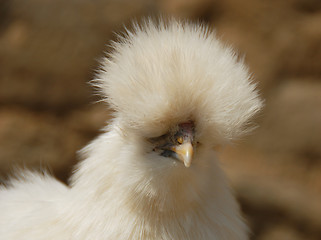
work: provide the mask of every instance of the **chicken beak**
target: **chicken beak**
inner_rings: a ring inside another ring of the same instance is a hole
[[[177,155],[178,160],[179,160],[184,163],[185,167],[190,167],[192,161],[193,153],[193,147],[191,143],[192,142],[186,142],[180,145],[173,146],[171,150],[175,152]]]

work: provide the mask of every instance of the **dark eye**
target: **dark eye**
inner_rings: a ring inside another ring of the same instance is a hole
[[[164,157],[171,157],[175,155],[175,152],[174,152],[170,150],[164,150],[160,155]]]

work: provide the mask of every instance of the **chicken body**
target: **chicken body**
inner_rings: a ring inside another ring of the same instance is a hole
[[[249,75],[243,64],[238,61],[231,50],[222,46],[207,30],[200,26],[173,21],[157,25],[151,22],[131,33],[120,42],[114,45],[115,49],[114,53],[102,63],[102,70],[96,82],[109,105],[115,110],[114,119],[100,136],[82,150],[83,161],[79,163],[71,180],[71,186],[67,187],[51,177],[30,173],[22,173],[23,179],[19,181],[12,181],[10,186],[0,190],[0,240],[40,239],[81,240],[138,239],[145,240],[193,240],[243,240],[247,239],[247,228],[240,214],[238,205],[227,184],[226,179],[218,163],[213,147],[226,143],[246,132],[247,121],[262,107],[255,88],[249,79]]]
[[[101,136],[90,144],[85,150],[88,157],[81,165],[79,170],[74,177],[73,186],[68,188],[49,176],[42,176],[29,173],[24,182],[14,182],[12,188],[1,191],[1,214],[0,218],[1,228],[1,239],[5,240],[31,239],[35,240],[46,239],[98,239],[198,239],[246,239],[246,227],[242,220],[236,203],[215,158],[214,152],[210,150],[206,155],[194,160],[199,162],[196,167],[185,168],[182,164],[170,167],[165,164],[158,166],[159,176],[153,176],[154,161],[147,167],[139,158],[140,150],[133,146],[129,147],[117,128]],[[210,164],[204,164],[208,160]]]

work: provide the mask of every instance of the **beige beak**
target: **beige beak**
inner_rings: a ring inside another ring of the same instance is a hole
[[[185,166],[186,167],[190,167],[192,161],[193,153],[193,147],[191,143],[189,142],[182,143],[184,144],[174,146],[171,150],[175,152],[177,155],[179,160],[183,162]]]

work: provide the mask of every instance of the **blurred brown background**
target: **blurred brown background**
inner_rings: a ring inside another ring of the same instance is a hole
[[[0,0],[0,175],[3,182],[17,165],[34,169],[47,168],[60,179],[66,181],[77,159],[76,152],[99,133],[108,118],[108,109],[102,104],[93,104],[97,99],[87,82],[91,80],[109,40],[115,38],[112,32],[119,31],[133,19],[163,13],[186,19],[201,20],[214,27],[219,37],[236,48],[244,56],[257,81],[262,94],[266,101],[266,107],[257,120],[260,126],[251,137],[221,151],[222,164],[230,179],[253,231],[252,239],[263,240],[274,240],[321,239],[321,0],[286,0],[282,1],[254,0],[136,0],[27,0]]]

